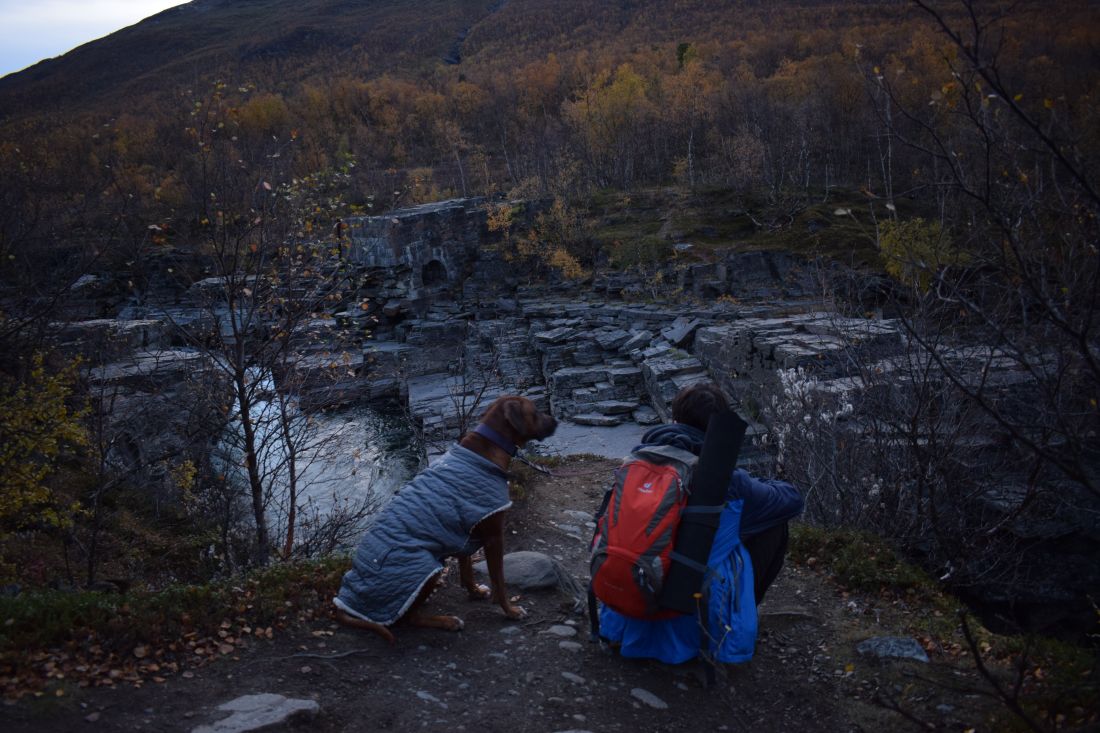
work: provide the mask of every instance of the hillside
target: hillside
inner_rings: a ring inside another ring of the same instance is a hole
[[[924,12],[905,0],[790,0],[772,4],[742,0],[659,2],[655,0],[619,0],[595,3],[572,0],[302,0],[197,0],[167,10],[127,28],[0,79],[0,121],[47,114],[96,112],[117,115],[136,105],[220,78],[286,94],[298,93],[302,85],[344,76],[364,81],[389,73],[427,80],[453,65],[477,84],[499,84],[498,75],[515,73],[554,54],[584,76],[648,51],[688,44],[700,47],[727,74],[746,62],[757,76],[771,76],[782,64],[861,49],[868,58],[905,51],[928,26]],[[1087,44],[1096,27],[1079,22],[1089,13],[1086,1],[1048,6],[1044,3],[1014,4],[1011,16],[1027,34],[1026,44],[1039,56],[1062,57],[1079,68],[1089,65]],[[949,18],[965,20],[964,10],[949,4],[942,8]]]
[[[106,238],[101,250],[117,249],[118,221],[132,238],[155,224],[169,243],[192,246],[199,220],[194,136],[228,134],[213,150],[260,171],[273,183],[336,173],[346,176],[334,192],[341,201],[376,211],[458,195],[584,197],[595,187],[628,191],[651,186],[719,187],[741,196],[766,228],[789,222],[792,208],[841,188],[892,199],[896,192],[917,200],[917,211],[936,212],[939,170],[921,159],[929,130],[971,149],[982,141],[964,130],[977,87],[955,82],[958,48],[930,13],[902,0],[789,1],[780,3],[633,0],[593,3],[565,0],[336,2],[332,0],[203,0],[175,8],[0,81],[0,247],[26,274],[44,270],[35,253],[65,243],[84,250],[91,230]],[[1096,138],[1078,132],[1096,127],[1094,92],[1100,80],[1093,52],[1100,40],[1089,2],[983,4],[978,27],[969,22],[966,3],[944,3],[941,18],[949,28],[980,34],[979,49],[1005,84],[1005,95],[1086,159],[1096,154]],[[917,142],[883,147],[888,133]],[[967,164],[982,154],[965,150]]]
[[[478,0],[429,0],[413,3],[402,0],[245,0],[197,0],[162,12],[139,23],[0,80],[0,120],[35,114],[98,111],[116,115],[128,105],[210,78],[246,79],[258,75],[277,81],[278,88],[288,88],[305,79],[350,72],[373,76],[395,68],[412,71],[430,66],[444,57],[460,31],[487,15],[485,3]]]

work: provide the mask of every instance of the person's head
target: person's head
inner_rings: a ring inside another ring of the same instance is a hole
[[[700,382],[688,386],[680,390],[671,403],[672,417],[675,422],[691,426],[700,430],[705,431],[712,415],[728,410],[729,406],[726,397],[716,385],[710,382]]]

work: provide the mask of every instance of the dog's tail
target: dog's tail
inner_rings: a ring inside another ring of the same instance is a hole
[[[396,637],[387,627],[380,624],[355,617],[338,608],[335,613],[335,619],[340,623],[347,626],[363,630],[369,630],[381,636],[391,644],[396,644]]]

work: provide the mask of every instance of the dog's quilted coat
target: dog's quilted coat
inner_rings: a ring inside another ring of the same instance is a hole
[[[355,552],[352,569],[345,574],[335,604],[358,617],[384,625],[392,624],[404,614],[427,582],[441,571],[446,556],[471,554],[481,546],[471,535],[472,528],[483,519],[511,507],[505,471],[480,455],[457,444],[437,462],[418,475],[398,492],[367,531]]]

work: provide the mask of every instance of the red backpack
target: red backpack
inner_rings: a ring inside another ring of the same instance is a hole
[[[688,451],[669,446],[646,446],[630,454],[616,472],[614,484],[607,494],[596,518],[597,526],[591,549],[591,590],[595,597],[617,612],[630,617],[653,620],[673,617],[681,614],[659,608],[657,598],[668,571],[681,514],[687,503],[691,476],[698,458]]]

